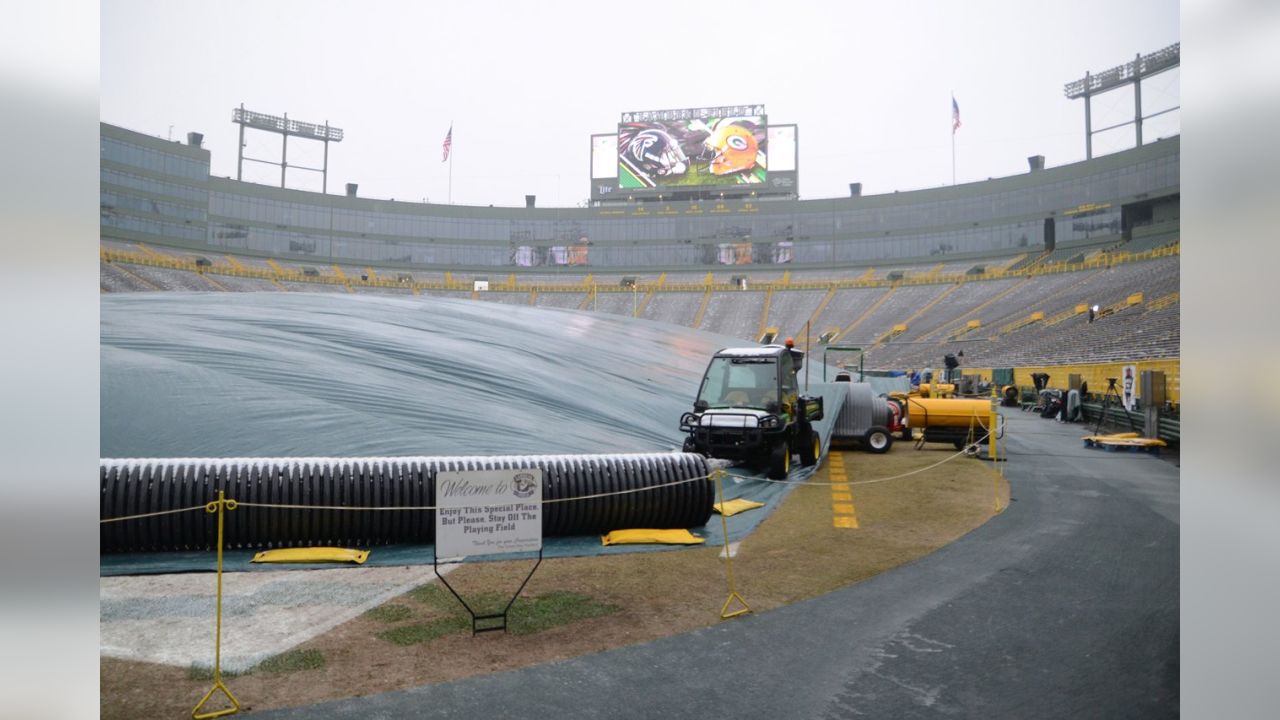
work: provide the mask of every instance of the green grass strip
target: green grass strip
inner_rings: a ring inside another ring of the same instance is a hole
[[[378,633],[376,637],[396,645],[405,646],[422,643],[469,629],[471,625],[470,619],[462,616],[456,616],[424,623],[419,623],[400,626],[388,629]]]
[[[517,635],[527,635],[537,633],[551,628],[613,613],[620,609],[616,606],[601,602],[583,594],[557,591],[548,593],[529,599],[519,599],[512,606],[509,619],[509,631]]]
[[[320,669],[325,665],[324,655],[319,650],[309,649],[295,649],[268,658],[254,668],[254,672],[281,673]]]
[[[374,620],[385,623],[393,623],[402,621],[407,619],[412,615],[412,609],[404,605],[388,604],[373,608],[366,612],[366,616]]]

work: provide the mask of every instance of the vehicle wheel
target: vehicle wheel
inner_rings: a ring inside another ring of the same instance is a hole
[[[814,430],[809,430],[809,437],[807,442],[801,438],[800,457],[802,467],[809,467],[815,465],[820,457],[821,447],[821,439],[819,434]]]
[[[879,454],[887,452],[891,447],[893,440],[892,434],[886,429],[880,426],[874,426],[868,429],[864,437],[864,443],[867,450],[872,453]]]
[[[777,443],[771,450],[769,467],[767,476],[771,479],[784,479],[789,475],[791,454],[789,444],[785,439]]]
[[[956,450],[961,450],[965,448],[966,442],[963,440],[953,440],[953,444]]]
[[[690,437],[684,440],[682,451],[686,453],[696,453],[697,451],[695,441]]]

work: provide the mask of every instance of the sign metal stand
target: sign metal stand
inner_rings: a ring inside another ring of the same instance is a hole
[[[538,468],[499,469],[438,472],[434,480],[436,489],[435,542],[432,562],[434,574],[465,609],[471,619],[472,635],[493,631],[508,632],[510,610],[543,560],[542,527],[542,471]],[[504,555],[530,553],[536,550],[538,558],[515,592],[499,612],[483,614],[477,612],[450,583],[439,570],[439,557],[456,558],[461,562],[470,557],[498,554]]]
[[[543,558],[543,550],[539,549],[536,563],[519,587],[500,613],[478,615],[475,611],[438,570],[438,558],[433,551],[433,570],[436,576],[463,606],[471,617],[473,636],[479,633],[502,630],[505,634],[508,630],[508,618],[510,609],[542,562]],[[499,619],[501,623],[488,623]]]

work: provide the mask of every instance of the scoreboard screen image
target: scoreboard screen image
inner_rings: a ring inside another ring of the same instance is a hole
[[[617,139],[618,185],[620,189],[660,189],[665,187],[728,186],[765,183],[767,179],[769,134],[766,116],[762,114],[715,114],[704,110],[627,113],[619,125]],[[751,105],[728,109],[751,110]]]

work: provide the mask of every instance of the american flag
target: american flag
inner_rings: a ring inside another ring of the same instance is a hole
[[[952,101],[953,134],[961,126],[960,113],[958,105],[953,95]]]
[[[452,138],[452,126],[450,126],[449,130],[443,142],[443,155],[442,162],[448,161],[451,150]]]

